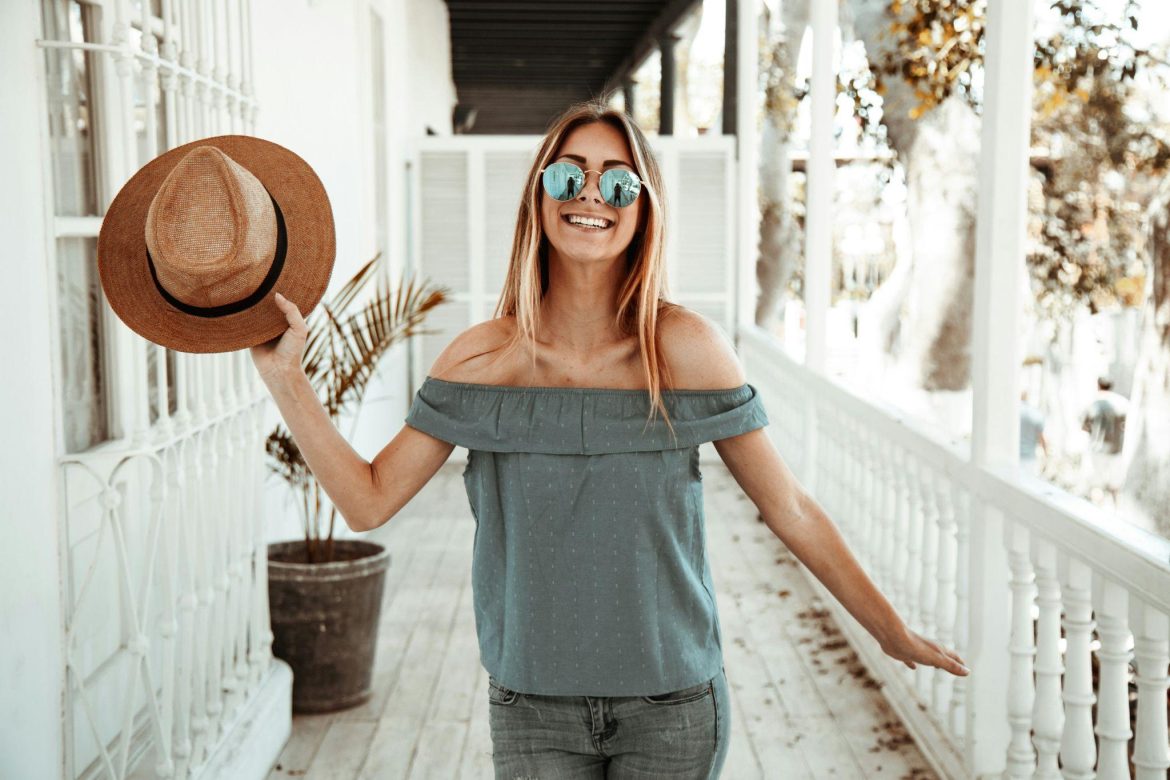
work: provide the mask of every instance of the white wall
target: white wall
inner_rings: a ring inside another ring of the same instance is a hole
[[[44,140],[47,109],[44,96],[43,53],[32,42],[41,34],[38,0],[13,0],[0,4],[0,73],[7,74],[0,98],[0,230],[5,239],[0,265],[5,270],[4,305],[0,307],[0,360],[6,379],[0,394],[4,447],[0,449],[0,490],[5,506],[0,518],[0,657],[0,778],[54,778],[60,775],[63,758],[61,713],[64,677],[56,499],[55,430],[57,395],[52,379],[56,346],[47,248],[51,240],[47,196],[48,147]]]
[[[456,102],[451,70],[449,20],[446,3],[441,0],[398,0],[394,5],[405,6],[406,29],[410,31],[404,46],[407,55],[404,64],[411,69],[405,83],[408,100],[407,113],[401,115],[413,132],[424,133],[427,125],[440,135],[451,134],[451,114]]]
[[[390,219],[391,279],[396,280],[407,265],[404,196],[406,142],[412,137],[425,135],[427,127],[442,135],[450,134],[456,95],[451,75],[448,15],[444,0],[352,0],[348,3],[301,0],[253,0],[255,93],[260,105],[256,134],[286,146],[307,160],[319,174],[331,199],[337,232],[337,257],[326,300],[376,251],[374,193],[369,8],[378,9],[384,22],[385,41]],[[410,400],[407,396],[405,348],[400,345],[382,361],[383,382],[372,381],[355,432],[349,419],[338,426],[358,452],[369,461],[400,429]],[[283,483],[273,476],[267,483],[267,507],[271,540],[298,538],[301,534],[299,516]],[[280,418],[272,405],[268,422],[274,428]],[[351,536],[339,517],[337,536]]]
[[[6,0],[0,4],[0,72],[9,75],[0,96],[0,232],[6,237],[0,260],[5,272],[5,305],[0,308],[0,362],[8,379],[0,393],[6,446],[0,448],[0,485],[5,504],[0,523],[6,542],[0,545],[0,726],[0,778],[54,778],[62,775],[62,709],[64,659],[60,575],[56,448],[60,388],[53,383],[57,356],[54,281],[51,269],[51,200],[43,53],[33,42],[41,33],[39,0]],[[394,134],[389,155],[393,279],[406,262],[402,225],[403,139],[424,133],[426,125],[448,134],[455,96],[450,74],[446,7],[442,0],[352,0],[348,3],[318,0],[253,0],[255,86],[262,108],[256,133],[295,150],[318,171],[331,197],[337,226],[337,260],[333,280],[339,285],[373,254],[374,236],[367,21],[370,1],[383,11],[386,33],[388,113]],[[387,396],[384,402],[368,404],[353,444],[368,459],[400,428],[406,411],[405,370],[398,350],[399,371],[387,360],[386,387],[370,387],[370,397]],[[272,537],[288,538],[279,483],[270,482]]]

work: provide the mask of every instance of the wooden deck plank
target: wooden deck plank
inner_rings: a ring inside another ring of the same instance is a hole
[[[805,578],[810,575],[766,525],[754,519],[743,523],[736,546],[742,556],[743,564],[760,585],[745,595],[745,601],[756,605],[749,609],[767,636],[765,657],[773,671],[802,667],[808,671],[802,678],[817,691],[815,695],[805,694],[804,702],[817,701],[817,711],[807,724],[815,734],[827,727],[843,738],[856,763],[856,770],[864,777],[903,777],[926,778],[935,776],[903,725],[884,700],[877,682],[870,676]],[[785,572],[784,585],[779,591],[769,580],[777,570]],[[783,601],[784,620],[777,622],[774,601]],[[729,512],[736,518],[752,515],[750,502],[747,512]],[[786,642],[768,630],[779,628]],[[781,590],[791,592],[786,598],[779,595]],[[773,658],[772,649],[780,650]]]
[[[347,721],[333,720],[317,753],[305,776],[306,780],[349,780],[357,775],[370,743],[376,724],[368,721]]]
[[[466,528],[458,528],[459,519],[446,515],[437,521],[452,525],[442,560],[438,565],[425,604],[420,610],[422,616],[403,657],[403,673],[387,702],[379,726],[379,733],[388,732],[396,735],[388,740],[375,738],[361,777],[455,777],[465,738],[470,707],[470,686],[474,684],[477,655],[469,655],[456,638],[467,631],[462,618],[465,592],[470,590],[471,551],[467,541]],[[412,733],[414,737],[414,748],[407,754],[399,746],[399,739]]]
[[[746,521],[727,504],[726,498],[717,494],[705,495],[707,545],[720,613],[725,663],[731,688],[743,717],[733,728],[739,727],[748,738],[762,777],[814,778],[821,759],[807,754],[798,738],[805,720],[794,718],[779,693],[776,679],[766,663],[766,642],[754,634],[761,616],[752,612],[752,604],[745,602],[744,593],[759,588],[759,582],[743,563],[741,554],[732,541]],[[802,672],[799,667],[795,670],[785,669],[783,673]]]
[[[487,718],[487,698],[488,674],[479,664],[476,678],[474,704],[472,710],[472,715],[466,742],[464,748],[458,777],[468,780],[475,778],[491,778],[495,775],[492,760],[493,745],[490,734],[490,728]],[[474,623],[471,628],[474,632]]]
[[[402,576],[396,593],[389,598],[380,620],[378,645],[370,700],[356,707],[338,714],[339,719],[376,721],[384,712],[388,697],[395,688],[401,671],[406,648],[416,630],[420,618],[426,611],[424,604],[433,596],[432,589],[440,570],[439,563],[447,552],[452,526],[445,523],[426,524],[416,524],[416,534],[412,537],[401,536],[402,541],[375,539],[394,550],[409,546],[413,548],[409,558],[409,568]]]
[[[292,732],[268,776],[268,780],[281,780],[292,777],[303,777],[307,772],[324,739],[326,733],[335,718],[331,712],[325,714],[296,716],[294,720]]]

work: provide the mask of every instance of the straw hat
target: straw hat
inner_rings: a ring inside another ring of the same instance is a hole
[[[224,135],[203,139],[171,149],[140,168],[118,192],[104,218],[96,247],[101,284],[113,310],[128,327],[154,343],[179,351],[201,353],[234,351],[271,340],[287,330],[287,319],[271,297],[279,291],[307,316],[326,292],[335,257],[335,231],[331,207],[322,183],[309,165],[292,151],[262,138],[240,135]]]

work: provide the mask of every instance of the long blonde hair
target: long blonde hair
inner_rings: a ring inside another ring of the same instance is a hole
[[[614,326],[626,337],[637,332],[651,406],[648,424],[660,410],[673,435],[674,431],[660,391],[671,388],[670,371],[661,357],[657,335],[658,317],[679,305],[669,301],[664,249],[665,201],[661,172],[644,133],[627,113],[594,99],[571,105],[552,122],[539,147],[527,177],[521,199],[507,274],[493,317],[515,316],[518,327],[503,351],[507,354],[527,338],[535,362],[535,336],[540,318],[540,301],[549,283],[547,238],[541,229],[541,169],[550,164],[563,139],[577,126],[604,121],[624,134],[633,156],[633,168],[644,184],[636,206],[641,210],[642,230],[634,235],[626,253],[628,274],[619,292]]]

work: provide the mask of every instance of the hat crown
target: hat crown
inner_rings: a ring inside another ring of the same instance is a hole
[[[199,307],[213,307],[235,303],[251,295],[264,281],[273,264],[278,235],[276,212],[268,192],[256,176],[215,146],[207,145],[193,148],[171,170],[152,199],[145,221],[145,240],[159,285],[180,302]]]

